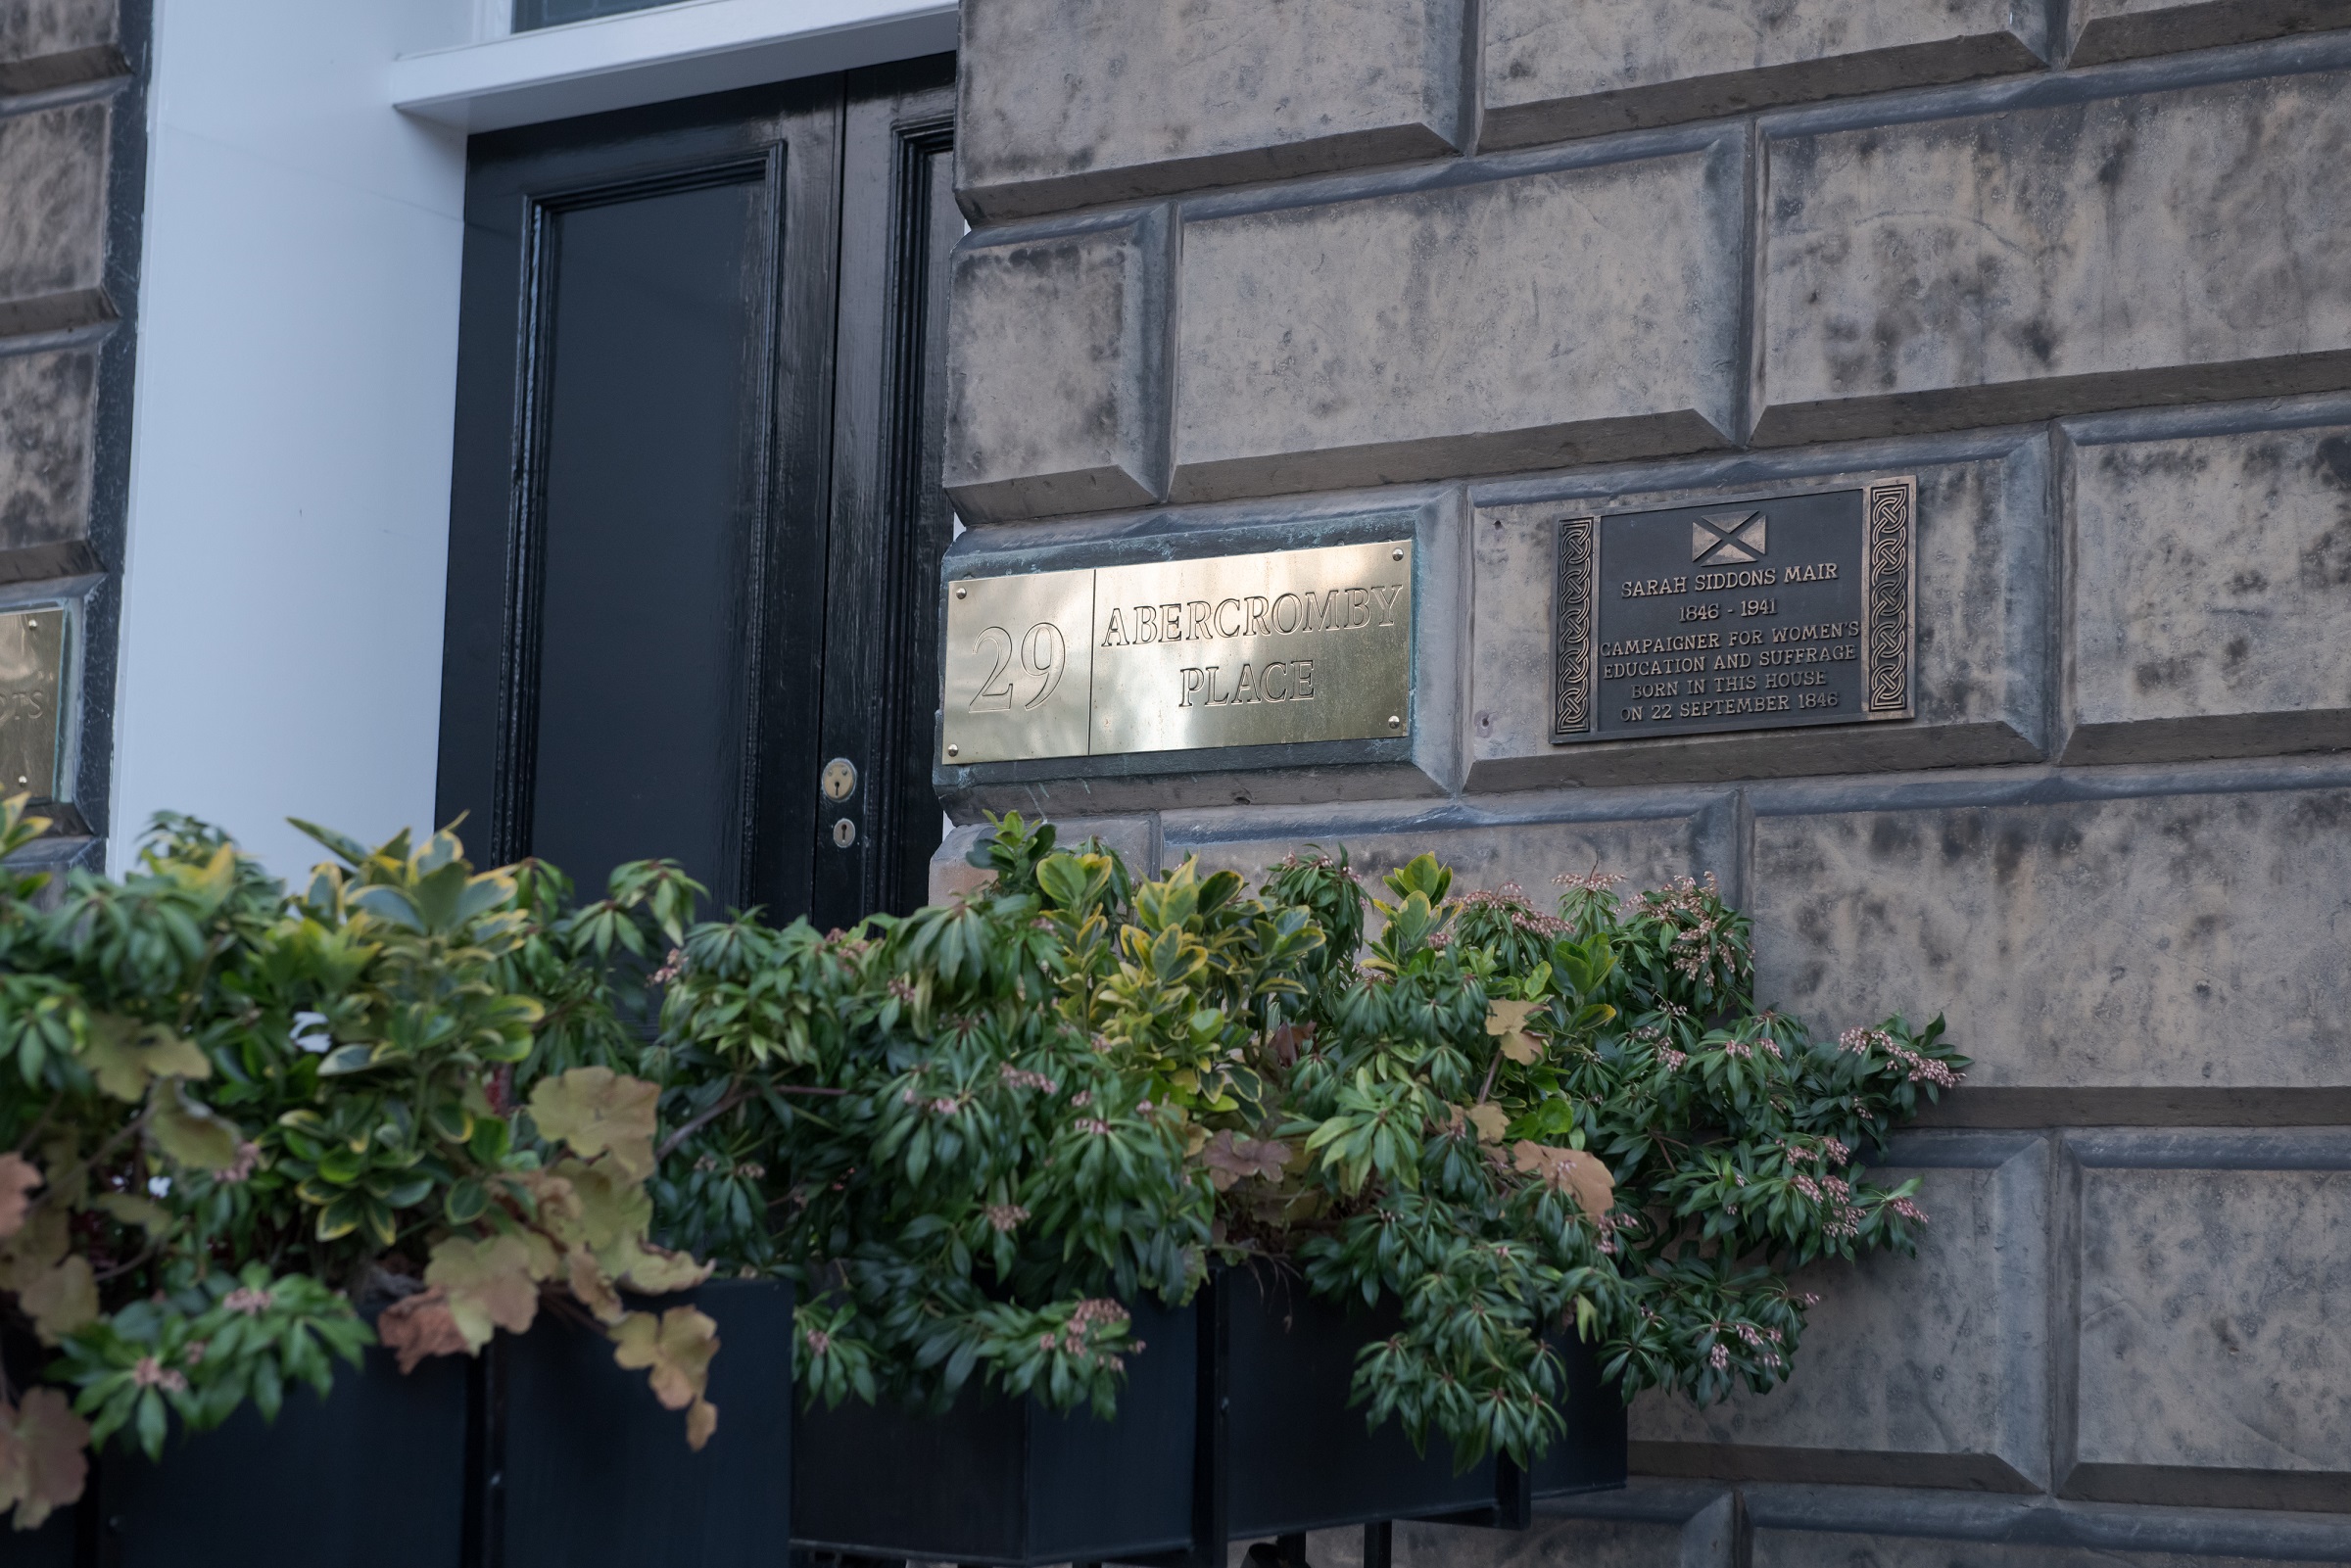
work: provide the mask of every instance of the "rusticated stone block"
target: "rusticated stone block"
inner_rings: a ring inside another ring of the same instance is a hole
[[[2306,1557],[2221,1555],[2155,1550],[2137,1551],[2106,1544],[2077,1544],[2006,1540],[1952,1540],[1920,1534],[1898,1533],[1872,1534],[1817,1531],[1756,1529],[1752,1539],[1751,1568],[2295,1568],[2314,1560]]]
[[[2313,946],[2351,916],[2351,789],[2331,788],[1786,815],[1778,801],[1757,800],[1748,905],[1755,921],[1758,999],[1835,1029],[1900,1012],[1915,1022],[1945,1014],[1953,1041],[1977,1063],[1954,1107],[1974,1093],[2132,1089],[2293,1091],[2337,1105],[2351,1075],[2351,1016],[2342,967],[2313,963]]]
[[[952,261],[948,440],[943,481],[966,521],[1002,520],[1130,506],[1156,499],[1165,489],[1165,303],[1168,261],[1166,214],[1155,212],[1112,227],[1003,244],[966,246]]]
[[[1743,149],[1728,138],[1686,154],[1322,205],[1186,221],[1180,283],[1174,497],[1203,499],[1478,473],[1699,450],[1723,444],[1733,416],[1732,361],[1738,321]]]
[[[2071,0],[2071,65],[2088,65],[2129,58],[2224,45],[2351,24],[2351,5],[2341,0]]]
[[[120,51],[119,0],[13,0],[0,8],[0,93],[29,93],[115,74],[126,69]]]
[[[1487,0],[1484,11],[1482,148],[1510,147],[1745,112],[1758,108],[2029,70],[2040,65],[2046,27],[2043,6],[2019,0],[1939,0],[1931,4],[1857,5],[1832,0],[1709,0],[1662,7],[1650,0]]]
[[[0,357],[0,550],[32,550],[84,537],[87,529],[96,383],[95,352],[75,351]]]
[[[2067,622],[2075,722],[2065,760],[2102,762],[2302,751],[2351,745],[2351,428],[2335,427],[2096,444],[2079,437],[2069,478],[2074,601]]]
[[[105,262],[109,105],[85,103],[0,119],[0,190],[7,193],[8,220],[0,225],[0,336],[61,329],[110,317],[101,287]]]
[[[2351,1142],[2335,1134],[2329,1162],[2305,1134],[2284,1144],[2304,1161],[2335,1168],[2180,1168],[2182,1136],[2156,1141],[2154,1158],[2134,1151],[2129,1136],[2105,1133],[2082,1141],[2076,1437],[2063,1494],[2114,1501],[2351,1511]],[[2259,1139],[2211,1137],[2217,1159],[2263,1160]]]
[[[1155,873],[1158,863],[1158,824],[1150,816],[1055,820],[1057,847],[1074,849],[1089,838],[1098,838],[1121,857],[1134,875],[1146,877]],[[994,873],[973,866],[968,858],[994,831],[985,822],[953,827],[931,861],[928,899],[935,904],[974,893],[993,880]]]
[[[1393,1568],[1733,1568],[1737,1532],[1732,1496],[1718,1489],[1636,1480],[1627,1490],[1566,1499],[1564,1505],[1584,1516],[1566,1517],[1554,1505],[1538,1504],[1532,1524],[1525,1533],[1404,1520],[1394,1522],[1391,1546]],[[1363,1568],[1363,1534],[1359,1529],[1316,1532],[1308,1539],[1308,1561],[1318,1568]]]
[[[996,219],[1221,185],[1441,155],[1463,144],[1463,28],[1461,0],[1186,0],[1179,4],[1135,5],[1114,0],[971,0],[963,7],[957,185],[975,214]]]
[[[1649,1474],[1712,1475],[1728,1479],[1930,1485],[2030,1493],[2046,1485],[2048,1464],[2047,1292],[2047,1147],[2041,1139],[2006,1134],[1928,1134],[1904,1139],[1869,1177],[1886,1186],[1920,1177],[1920,1202],[1930,1216],[1916,1258],[1875,1254],[1852,1264],[1834,1259],[1798,1271],[1791,1283],[1819,1295],[1789,1380],[1768,1395],[1740,1394],[1703,1411],[1682,1396],[1643,1395],[1632,1408],[1633,1466]]]
[[[1997,455],[1901,470],[1917,477],[1915,718],[1911,721],[1554,745],[1551,739],[1558,519],[1564,516],[1645,510],[1725,499],[1846,488],[1883,474],[1802,474],[1777,486],[1746,467],[1738,486],[1675,483],[1671,474],[1638,476],[1604,494],[1480,506],[1472,526],[1474,613],[1468,732],[1465,740],[1471,789],[1512,789],[1562,784],[1625,784],[1665,779],[1713,780],[2018,761],[2041,755],[2048,583],[2047,447],[2036,437]]]
[[[1714,873],[1719,879],[1730,876],[1733,854],[1726,810],[1719,804],[1684,815],[1583,821],[1499,820],[1485,814],[1452,813],[1435,820],[1393,814],[1348,818],[1300,808],[1164,813],[1162,860],[1171,866],[1196,854],[1205,870],[1235,870],[1255,884],[1274,862],[1312,845],[1332,853],[1343,847],[1367,887],[1377,888],[1378,878],[1421,853],[1431,853],[1455,871],[1456,892],[1516,885],[1536,908],[1548,913],[1557,905],[1557,877],[1602,871],[1624,876],[1623,894],[1662,885],[1676,878]]]
[[[2351,249],[2337,243],[2340,217],[2351,211],[2351,74],[2332,72],[2264,78],[1928,122],[1793,136],[1769,142],[1755,441],[1774,443],[1943,428],[2117,406],[2319,390],[2351,383]]]

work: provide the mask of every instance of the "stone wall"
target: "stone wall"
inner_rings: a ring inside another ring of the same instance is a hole
[[[107,825],[120,579],[126,499],[140,226],[144,196],[150,0],[10,0],[0,6],[0,607],[60,601],[69,607],[68,716],[56,802],[40,809],[57,822],[56,833],[25,858],[97,864]]]
[[[955,272],[952,488],[972,529],[958,561],[1212,527],[1276,539],[1345,512],[1403,507],[1464,587],[1419,624],[1448,649],[1415,712],[1445,736],[1413,768],[1129,759],[1114,767],[939,775],[958,819],[1013,805],[1111,834],[1138,860],[1258,867],[1304,841],[1344,841],[1375,866],[1432,847],[1478,886],[1607,866],[1645,880],[1710,870],[1756,920],[1762,996],[1825,1026],[1941,1012],[1977,1066],[1971,1084],[1889,1156],[1922,1177],[1934,1226],[1922,1256],[1816,1270],[1823,1306],[1791,1384],[1706,1411],[1650,1397],[1634,1412],[1636,1485],[1547,1513],[1528,1537],[1415,1525],[1396,1545],[1415,1564],[2213,1566],[2351,1558],[2351,29],[2340,0],[966,0],[959,193],[975,225]],[[1815,487],[1886,473],[1918,478],[1916,718],[1902,723],[1557,746],[1548,742],[1549,520],[1560,514]],[[954,885],[969,828],[941,852],[939,886]]]

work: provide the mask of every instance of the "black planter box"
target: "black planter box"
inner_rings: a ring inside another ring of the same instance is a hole
[[[1449,1445],[1437,1439],[1422,1456],[1393,1422],[1368,1431],[1363,1409],[1347,1407],[1358,1351],[1396,1328],[1394,1304],[1353,1314],[1310,1297],[1295,1273],[1223,1270],[1183,1309],[1138,1308],[1138,1331],[1150,1349],[1130,1359],[1117,1418],[1108,1422],[969,1392],[942,1417],[854,1402],[799,1414],[793,1475],[794,1547],[809,1552],[1030,1568],[1048,1563],[1147,1562],[1166,1568],[1223,1568],[1230,1540],[1300,1537],[1309,1530],[1414,1518],[1523,1528],[1533,1498],[1624,1484],[1625,1409],[1585,1347],[1562,1339],[1556,1347],[1568,1368],[1567,1429],[1529,1475],[1490,1457],[1457,1476]]]
[[[322,1402],[306,1384],[289,1390],[275,1423],[265,1423],[250,1402],[216,1431],[192,1435],[176,1428],[160,1462],[150,1462],[119,1434],[93,1468],[89,1488],[73,1512],[93,1514],[96,1528],[81,1527],[74,1560],[84,1568],[253,1568],[257,1564],[333,1563],[340,1568],[403,1568],[458,1562],[465,1533],[467,1367],[460,1358],[434,1358],[403,1376],[391,1353],[370,1347],[361,1371],[337,1360],[332,1395]]]
[[[632,1568],[763,1568],[780,1563],[791,1535],[792,1297],[788,1283],[717,1282],[678,1295],[633,1301],[632,1307],[656,1311],[691,1304],[717,1321],[720,1348],[710,1366],[708,1397],[720,1412],[714,1435],[698,1454],[687,1445],[685,1413],[660,1406],[642,1372],[618,1367],[610,1341],[596,1326],[545,1313],[526,1336],[500,1336],[487,1368],[484,1445],[489,1454],[484,1568],[578,1568],[584,1564],[628,1564]],[[456,1562],[447,1555],[413,1560],[403,1567]]]
[[[1084,1409],[1060,1415],[1032,1398],[1013,1401],[968,1387],[945,1415],[933,1415],[851,1401],[799,1413],[793,1454],[793,1544],[799,1550],[998,1566],[1127,1559],[1181,1551],[1192,1543],[1198,1392],[1197,1303],[1173,1311],[1147,1301],[1135,1307],[1135,1332],[1146,1348],[1130,1357],[1115,1419],[1100,1421]]]
[[[1626,1407],[1617,1387],[1603,1380],[1599,1351],[1570,1333],[1552,1335],[1548,1343],[1564,1367],[1567,1397],[1561,1407],[1567,1427],[1535,1461],[1525,1479],[1531,1500],[1624,1487],[1628,1468],[1628,1424]]]
[[[1297,1274],[1268,1269],[1227,1271],[1221,1278],[1227,1331],[1227,1538],[1268,1538],[1380,1520],[1460,1516],[1497,1506],[1497,1467],[1491,1456],[1457,1476],[1450,1443],[1436,1438],[1420,1455],[1394,1419],[1367,1431],[1365,1409],[1348,1407],[1357,1355],[1363,1346],[1395,1333],[1402,1314],[1391,1299],[1356,1313],[1309,1295]]]

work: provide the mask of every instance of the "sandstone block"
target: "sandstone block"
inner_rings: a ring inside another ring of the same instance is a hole
[[[110,75],[126,70],[120,49],[119,0],[16,0],[0,10],[0,93],[29,93]]]
[[[1732,1497],[1722,1490],[1636,1480],[1626,1491],[1569,1498],[1557,1505],[1539,1504],[1531,1527],[1524,1533],[1401,1520],[1394,1523],[1391,1548],[1393,1568],[1732,1568],[1737,1533]],[[1319,1568],[1363,1568],[1361,1530],[1333,1530],[1310,1536],[1307,1559]],[[1568,1517],[1560,1509],[1573,1509],[1580,1516]]]
[[[2014,0],[1948,0],[1909,5],[1851,5],[1833,0],[1706,0],[1703,4],[1661,7],[1639,0],[1591,0],[1565,7],[1551,0],[1489,0],[1483,9],[1483,112],[1479,147],[1510,147],[1745,112],[1758,108],[2029,70],[2040,65],[2046,24],[2042,7]]]
[[[2334,240],[2340,216],[2351,210],[2351,74],[2332,72],[2272,77],[1895,126],[1792,135],[1768,142],[1755,441],[1773,443],[1954,427],[2109,407],[2318,390],[2351,382],[2351,253]]]
[[[2303,1556],[2250,1556],[2232,1553],[2223,1557],[2160,1550],[2135,1550],[2102,1544],[2093,1545],[2008,1540],[1954,1540],[1915,1533],[1855,1533],[1760,1529],[1754,1531],[1751,1568],[1821,1568],[1832,1563],[1842,1568],[2285,1568],[2313,1560]]]
[[[1796,804],[1757,798],[1748,906],[1755,921],[1758,999],[1834,1029],[1900,1012],[1916,1022],[1943,1013],[1953,1039],[1978,1065],[1950,1106],[1982,1096],[2178,1090],[2185,1096],[2285,1092],[2339,1117],[2351,1069],[2343,969],[2312,961],[2313,945],[2351,917],[2351,791],[2328,788],[2220,794],[2189,794],[1782,815]]]
[[[1074,848],[1092,836],[1099,838],[1124,859],[1130,871],[1139,876],[1151,876],[1158,867],[1158,825],[1152,817],[1055,819],[1057,846]],[[969,856],[994,831],[987,823],[958,825],[949,831],[931,862],[928,897],[935,904],[973,894],[993,881],[993,873],[970,865]]]
[[[2263,1164],[2284,1153],[2293,1164],[2334,1168],[2198,1168],[2181,1165],[2183,1138],[2102,1134],[2080,1139],[2080,1292],[2075,1361],[2076,1433],[2064,1494],[2107,1500],[2351,1511],[2351,1141],[2289,1136],[2268,1151],[2254,1134],[2211,1138],[2210,1159]]]
[[[85,537],[87,531],[97,376],[95,352],[85,350],[0,357],[0,551],[36,550]]]
[[[1642,1395],[1632,1409],[1633,1465],[1645,1473],[1766,1480],[1953,1486],[2025,1493],[2046,1485],[2048,1465],[2047,1147],[2042,1139],[2004,1134],[1927,1134],[1904,1139],[1870,1177],[1886,1184],[1921,1177],[1920,1203],[1931,1216],[1916,1259],[1877,1254],[1852,1264],[1833,1259],[1797,1272],[1793,1283],[1819,1295],[1789,1380],[1766,1396],[1745,1393],[1703,1411],[1682,1396]]]
[[[1117,225],[1054,237],[966,247],[953,259],[949,327],[949,408],[944,483],[966,521],[1000,520],[1136,505],[1160,498],[1165,488],[1165,301],[1168,265],[1167,217],[1156,212]]]
[[[2072,0],[2070,64],[2082,65],[2230,44],[2351,24],[2351,7],[2340,0]]]
[[[1186,220],[1179,291],[1174,497],[1204,499],[1442,477],[1690,451],[1723,445],[1732,417],[1744,153],[1730,138],[1686,154],[1321,205]]]
[[[2101,762],[2289,752],[2351,746],[2351,428],[2337,426],[2165,440],[2098,442],[2078,438],[2069,476],[2073,605],[2065,623],[2075,717],[2066,761]]]
[[[1182,4],[1135,5],[1110,0],[973,0],[963,8],[957,186],[970,211],[996,219],[1207,187],[1441,155],[1463,146],[1463,25],[1461,0],[1185,0]]]
[[[1625,876],[1624,893],[1662,885],[1675,878],[1714,873],[1719,879],[1731,877],[1734,852],[1725,805],[1719,801],[1675,815],[1590,820],[1503,819],[1486,813],[1452,812],[1414,817],[1402,812],[1344,814],[1301,808],[1168,812],[1162,818],[1167,865],[1196,854],[1205,869],[1238,871],[1255,885],[1271,864],[1311,845],[1334,853],[1343,846],[1367,885],[1422,852],[1430,852],[1456,872],[1456,892],[1516,885],[1538,909],[1550,913],[1559,898],[1555,878],[1600,870]]]
[[[8,191],[9,220],[0,226],[0,336],[63,329],[112,317],[102,287],[105,262],[109,105],[85,103],[0,119],[0,190]]]
[[[2017,761],[2040,756],[2048,594],[2047,448],[2036,438],[1992,456],[1901,469],[1917,478],[1915,719],[1900,722],[1554,745],[1550,741],[1557,521],[1562,516],[1655,509],[1732,498],[1846,488],[1881,474],[1795,474],[1777,487],[1746,465],[1738,485],[1699,485],[1665,472],[1636,476],[1606,492],[1479,506],[1472,524],[1474,615],[1466,753],[1472,789],[1511,789],[1566,784],[1608,784],[1666,779],[1712,780]]]

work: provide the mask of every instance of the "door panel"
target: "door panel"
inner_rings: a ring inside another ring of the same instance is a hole
[[[868,911],[907,912],[927,901],[929,861],[940,840],[941,818],[931,775],[939,674],[936,641],[939,560],[952,536],[953,517],[939,480],[944,449],[946,260],[963,228],[952,195],[953,61],[949,58],[853,73],[848,77],[843,147],[842,257],[837,355],[836,442],[828,593],[832,613],[824,674],[824,754],[852,762],[859,784],[846,801],[825,801],[818,836],[814,914],[820,925],[844,926]],[[845,819],[855,831],[844,846],[833,826]]]
[[[593,897],[614,862],[651,856],[679,858],[722,905],[763,904],[775,919],[809,914],[829,925],[918,902],[939,821],[928,779],[936,695],[936,574],[952,522],[936,480],[943,422],[943,264],[959,226],[946,186],[954,64],[950,58],[475,137],[470,147],[439,797],[444,822],[465,812],[477,858],[554,860]],[[858,784],[843,802],[824,801],[819,773],[832,756],[852,761]]]
[[[749,625],[757,473],[743,458],[758,450],[759,386],[746,383],[744,348],[759,339],[768,203],[756,168],[752,176],[556,210],[545,218],[550,334],[536,644],[537,693],[526,836],[533,852],[583,874],[648,853],[678,858],[717,887],[741,885],[752,675],[741,657]]]

